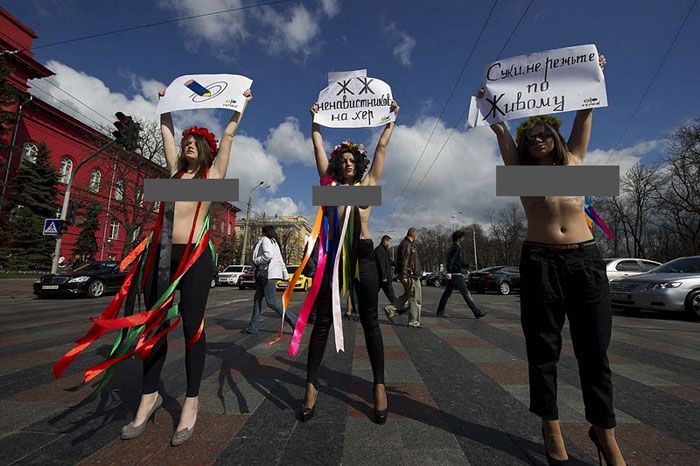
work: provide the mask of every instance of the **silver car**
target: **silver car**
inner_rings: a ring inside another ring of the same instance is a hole
[[[612,306],[631,309],[652,310],[685,311],[693,317],[700,318],[700,256],[678,258],[668,262],[644,274],[612,281],[610,282]]]
[[[662,264],[658,262],[646,259],[630,258],[605,258],[604,261],[606,265],[606,273],[609,281],[615,280],[648,272]]]
[[[231,285],[236,286],[240,284],[240,279],[243,274],[247,272],[252,270],[252,266],[248,265],[230,265],[225,269],[219,273],[218,278],[218,285]]]

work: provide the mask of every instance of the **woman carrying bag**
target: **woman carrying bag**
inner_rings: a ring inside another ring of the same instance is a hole
[[[253,254],[255,285],[254,305],[253,312],[249,324],[243,329],[245,333],[253,334],[258,333],[262,310],[262,301],[264,296],[267,305],[279,315],[282,316],[283,310],[276,296],[276,280],[288,280],[288,273],[278,243],[279,243],[274,226],[267,225],[262,227],[262,235],[254,249]],[[285,314],[285,321],[290,324],[293,330],[296,325],[297,316],[288,310]]]

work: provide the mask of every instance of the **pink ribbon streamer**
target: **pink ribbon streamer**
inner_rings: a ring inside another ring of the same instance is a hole
[[[312,308],[315,302],[322,283],[327,258],[327,254],[325,248],[326,238],[324,229],[322,228],[318,239],[319,243],[318,255],[318,259],[315,273],[312,280],[312,285],[305,299],[296,324],[288,352],[289,356],[297,356],[302,336]],[[313,249],[313,244],[308,246]]]

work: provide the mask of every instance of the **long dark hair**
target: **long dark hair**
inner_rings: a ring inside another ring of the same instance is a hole
[[[370,163],[370,159],[361,147],[348,141],[345,141],[334,149],[330,158],[327,172],[336,182],[343,183],[345,178],[342,162],[342,155],[347,152],[352,153],[355,167],[355,175],[352,183],[360,182],[362,179]]]
[[[197,134],[192,134],[181,139],[180,155],[178,159],[178,170],[185,169],[187,166],[185,146],[189,137],[194,137],[195,145],[198,155],[194,170],[195,173],[193,178],[203,178],[205,168],[210,168],[213,162],[214,156],[212,153],[208,142],[204,136]]]
[[[541,126],[553,134],[554,144],[554,161],[555,165],[568,165],[568,152],[566,144],[558,130],[547,121],[543,119],[535,122],[526,130],[521,132],[516,145],[520,164],[523,165],[535,165],[534,161],[530,155],[528,150],[528,146],[525,142],[526,137],[531,129],[537,126]]]
[[[272,225],[264,225],[262,228],[262,235],[274,240],[275,242],[279,244],[279,240],[276,231],[275,227]]]

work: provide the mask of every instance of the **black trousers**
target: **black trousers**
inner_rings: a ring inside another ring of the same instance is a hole
[[[395,302],[397,298],[396,298],[393,287],[392,282],[390,278],[386,280],[388,281],[382,281],[380,284],[381,288],[389,301],[391,303]]]
[[[447,302],[453,291],[456,288],[463,297],[465,301],[475,316],[480,314],[481,311],[472,298],[467,286],[464,276],[461,274],[452,274],[452,278],[447,285],[440,299],[437,311],[437,315],[440,315],[444,313]]]
[[[612,320],[609,286],[601,253],[593,241],[578,244],[575,249],[557,249],[536,243],[525,242],[522,249],[520,265],[521,283],[521,322],[525,337],[529,370],[530,394],[530,410],[545,420],[558,420],[557,393],[557,367],[562,343],[561,332],[567,315],[573,347],[578,364],[586,418],[593,425],[603,428],[613,428],[616,424],[613,403],[611,373],[607,356],[607,349],[610,341]]]
[[[212,277],[212,259],[209,250],[205,249],[198,259],[185,274],[180,281],[178,288],[180,292],[180,299],[179,308],[186,342],[197,333],[205,310]],[[206,337],[203,331],[197,343],[185,350],[185,361],[187,381],[187,397],[194,397],[198,395],[206,356]],[[167,353],[167,333],[155,345],[149,358],[144,361],[143,368],[143,388],[142,393],[146,394],[156,392]],[[185,250],[186,245],[178,244],[172,244],[171,275],[174,275]],[[151,288],[146,295],[146,304],[149,309],[159,297],[155,291],[156,284],[154,279]]]
[[[361,239],[358,248],[359,274],[359,280],[354,279],[354,285],[357,292],[358,304],[358,312],[365,336],[365,340],[372,369],[375,384],[384,384],[384,359],[383,342],[378,320],[378,273],[372,240]],[[330,259],[326,265],[323,281],[316,302],[316,320],[310,338],[307,365],[307,382],[318,387],[318,374],[326,347],[330,328],[332,324],[332,310],[330,280],[332,265]]]

